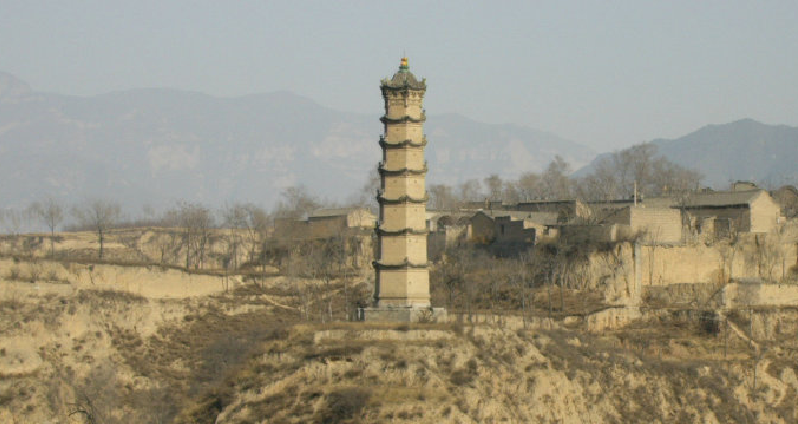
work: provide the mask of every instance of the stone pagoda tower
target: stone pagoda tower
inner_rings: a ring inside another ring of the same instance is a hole
[[[430,306],[429,272],[427,258],[426,202],[425,179],[427,167],[424,157],[426,142],[423,131],[424,118],[423,99],[426,89],[425,79],[420,81],[410,72],[406,58],[402,58],[398,72],[390,79],[383,79],[380,86],[385,106],[385,115],[380,119],[384,126],[384,134],[379,141],[382,151],[382,161],[379,165],[380,182],[379,201],[378,250],[374,264],[375,272],[374,307],[364,310],[364,319],[369,320],[416,321],[425,315],[432,317],[433,311]],[[442,310],[435,309],[435,319],[441,314]]]

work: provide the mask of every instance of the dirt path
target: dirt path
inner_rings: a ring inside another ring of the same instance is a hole
[[[737,335],[742,339],[748,342],[752,346],[755,351],[755,354],[759,355],[760,349],[760,345],[749,337],[736,325],[732,321],[726,320],[727,324],[732,330]]]
[[[270,303],[275,306],[282,308],[296,311],[299,308],[289,306],[279,302],[273,299],[273,297],[268,295],[261,295],[260,297],[264,300]]]

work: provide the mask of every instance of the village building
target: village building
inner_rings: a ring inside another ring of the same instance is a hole
[[[542,236],[552,238],[556,236],[558,226],[559,214],[555,212],[508,211],[504,210],[496,211],[483,211],[476,212],[470,220],[470,227],[468,231],[468,239],[473,242],[482,244],[501,243],[519,243],[533,245],[537,240],[538,236]]]
[[[614,200],[593,201],[586,203],[590,211],[590,221],[599,222],[610,215],[621,209],[627,208],[635,205],[636,201],[635,199],[618,199]],[[669,204],[664,207],[670,207],[670,204]]]
[[[474,212],[464,211],[433,211],[429,210],[426,212],[427,218],[427,228],[429,232],[427,244],[429,258],[433,261],[437,260],[446,248],[457,246],[468,241],[469,221]]]
[[[628,206],[617,210],[603,219],[600,223],[616,226],[610,232],[613,236],[611,241],[626,239],[638,239],[646,243],[663,244],[676,244],[682,242],[682,224],[681,213],[678,209],[666,208],[650,208],[642,206]]]
[[[584,203],[577,199],[566,199],[562,200],[540,200],[518,203],[510,208],[518,211],[541,212],[556,213],[558,223],[563,224],[569,223],[579,219],[585,220],[589,218],[591,213],[590,208]]]
[[[523,220],[515,220],[510,216],[500,216],[495,219],[495,238],[494,243],[499,244],[503,244],[534,245],[536,241],[536,229],[531,226],[527,226],[527,221]]]
[[[363,208],[346,208],[342,209],[322,209],[312,212],[308,217],[307,222],[309,227],[308,232],[311,237],[320,238],[331,237],[360,230],[373,230],[376,221],[376,217],[370,210]]]
[[[463,203],[460,207],[461,210],[477,211],[478,210],[506,210],[514,205],[509,205],[504,203],[502,199],[493,199],[487,198],[483,201],[475,201],[467,202]]]
[[[467,225],[470,218],[474,215],[474,211],[464,210],[459,210],[455,211],[447,210],[426,210],[426,221],[427,229],[432,232],[438,231],[450,226]]]
[[[340,209],[321,209],[311,212],[305,220],[294,217],[275,217],[274,222],[274,235],[279,238],[303,239],[314,238],[327,238],[345,235],[351,235],[373,230],[377,217],[369,210],[362,208],[342,208]]]
[[[692,229],[703,234],[713,233],[719,237],[732,232],[768,233],[775,229],[781,220],[781,208],[765,190],[759,189],[752,190],[694,193],[683,200],[682,204],[672,206],[683,209],[688,216]]]
[[[289,216],[285,217],[279,216],[274,218],[274,236],[281,239],[303,239],[309,236],[307,221],[298,218],[294,216]]]
[[[729,191],[718,191],[706,190],[673,196],[594,202],[589,203],[592,213],[591,224],[564,229],[565,234],[577,241],[587,237],[604,241],[616,241],[641,235],[648,241],[659,243],[675,243],[679,240],[698,239],[709,241],[725,238],[735,233],[767,233],[773,231],[784,219],[783,208],[765,191],[748,182],[736,182]]]

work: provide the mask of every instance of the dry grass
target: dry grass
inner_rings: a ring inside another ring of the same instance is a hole
[[[567,388],[576,387],[580,405],[600,405],[610,411],[589,417],[594,422],[692,422],[703,420],[702,411],[713,411],[720,422],[756,422],[756,408],[744,405],[733,391],[739,390],[762,406],[768,393],[749,389],[752,347],[738,337],[705,332],[697,315],[664,311],[659,319],[600,334],[585,334],[578,330],[510,331],[483,325],[407,323],[301,322],[299,314],[267,306],[256,311],[232,316],[230,312],[272,296],[293,307],[298,306],[292,290],[248,284],[230,293],[186,302],[180,306],[191,310],[182,320],[167,324],[151,337],[143,337],[137,331],[110,324],[103,338],[113,344],[116,378],[99,372],[75,385],[141,422],[213,423],[222,412],[229,423],[282,422],[368,422],[461,420],[464,413],[473,421],[485,420],[480,411],[489,400],[496,400],[515,422],[549,421],[542,411],[556,410],[549,405],[576,395]],[[74,298],[42,297],[39,304],[11,301],[0,303],[0,332],[18,330],[12,327],[42,320],[55,329],[61,317],[77,306],[90,305],[92,311],[124,312],[151,305],[153,300],[117,291],[81,290]],[[789,367],[798,372],[798,341],[786,330],[758,342],[763,346],[763,360],[771,361],[766,373],[776,377]],[[73,339],[68,347],[49,348],[42,354],[50,358],[65,354],[84,359],[96,372],[107,364],[90,350],[92,334]],[[357,334],[369,330],[389,330],[399,339],[413,336],[405,332],[433,330],[447,335],[439,340],[370,340]],[[42,406],[14,391],[0,390],[0,406],[11,402],[16,409]],[[766,407],[788,417],[795,417],[795,390],[786,392],[787,401]],[[559,377],[559,394],[533,400],[534,390]],[[746,312],[729,318],[745,331],[751,324]],[[336,329],[343,337],[314,342],[314,335]],[[566,312],[581,302],[575,293],[565,293]],[[792,311],[773,317],[788,326],[798,318]],[[132,375],[148,384],[124,386],[122,375]],[[337,318],[344,305],[340,291],[333,300]],[[524,408],[540,412],[540,417],[526,412]],[[325,299],[313,308],[327,307]],[[560,294],[554,290],[556,305]],[[596,385],[602,390],[589,392]]]

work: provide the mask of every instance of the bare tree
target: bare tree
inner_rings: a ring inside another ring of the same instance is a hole
[[[783,216],[787,218],[791,218],[798,217],[798,189],[793,185],[785,185],[770,193],[774,200],[781,208]]]
[[[214,222],[213,216],[210,210],[199,204],[188,203],[184,203],[179,206],[178,219],[179,224],[184,232],[184,242],[186,249],[186,260],[185,264],[187,271],[192,265],[192,256],[194,259],[193,264],[195,268],[202,268],[205,258],[205,249],[210,239],[210,231],[213,226]]]
[[[427,190],[430,198],[428,203],[428,207],[433,210],[455,210],[457,207],[457,200],[452,188],[453,187],[443,184],[435,184],[429,186]]]
[[[506,260],[499,258],[484,256],[480,258],[483,263],[481,266],[487,269],[487,273],[488,279],[487,283],[489,294],[489,308],[491,312],[491,320],[495,321],[497,313],[500,308],[498,304],[500,291],[505,282],[508,272],[507,264]]]
[[[291,217],[299,219],[305,218],[313,211],[317,209],[321,206],[321,202],[316,197],[311,195],[308,190],[303,184],[298,186],[291,186],[284,189],[281,194],[281,200],[278,205],[277,214],[282,217]]]
[[[162,265],[171,264],[175,265],[179,264],[179,252],[181,245],[175,227],[179,227],[179,214],[177,209],[164,211],[159,218],[153,210],[151,216],[145,219],[152,225],[158,227],[155,231],[155,235],[151,240],[155,245],[159,254],[159,263]]]
[[[518,203],[521,199],[519,190],[517,182],[509,180],[504,182],[502,197],[503,202],[509,204],[514,204]]]
[[[616,170],[613,165],[613,161],[609,158],[604,157],[598,160],[595,165],[593,173],[580,180],[577,189],[577,196],[582,199],[589,200],[609,200],[618,198],[620,192],[616,175]]]
[[[721,269],[723,272],[721,284],[724,284],[733,280],[734,278],[734,271],[735,257],[742,251],[744,243],[742,242],[739,230],[736,226],[732,226],[729,230],[728,236],[716,245],[720,253],[721,265]]]
[[[484,185],[487,190],[487,195],[491,200],[495,200],[502,199],[504,188],[504,181],[497,174],[493,174],[488,177],[484,179]]]
[[[305,260],[306,272],[313,280],[320,279],[323,283],[323,294],[326,295],[326,302],[323,302],[321,287],[314,287],[317,298],[317,303],[320,307],[319,312],[320,321],[332,320],[334,315],[333,304],[334,291],[332,284],[335,278],[336,269],[341,270],[341,262],[345,261],[346,254],[345,247],[345,238],[339,234],[335,236],[325,239],[308,240],[304,245],[305,254],[303,255]],[[321,306],[326,303],[326,314]]]
[[[754,239],[755,254],[757,259],[759,277],[772,282],[780,279],[776,277],[775,270],[779,267],[784,267],[785,261],[785,253],[783,249],[783,241],[781,235],[781,231],[777,231],[764,235],[757,235]],[[782,271],[781,279],[786,276],[786,272]]]
[[[359,207],[366,208],[372,211],[376,211],[378,208],[376,197],[377,192],[380,188],[380,178],[378,170],[378,166],[374,166],[369,172],[365,182],[359,191],[349,197],[347,203],[352,207]]]
[[[25,224],[29,215],[23,211],[12,209],[0,210],[0,224],[4,232],[10,235],[14,236],[18,235]]]
[[[578,192],[580,197],[586,200],[607,200],[617,198],[631,198],[635,193],[636,186],[638,195],[647,196],[672,195],[696,188],[701,178],[701,174],[674,163],[662,156],[657,156],[657,146],[652,144],[640,144],[621,151],[617,151],[597,161],[591,174],[579,180]]]
[[[529,293],[529,289],[532,283],[531,277],[532,273],[529,269],[534,262],[532,251],[525,251],[520,254],[510,262],[511,270],[511,282],[516,289],[521,302],[522,316],[523,327],[526,329],[528,324],[527,313],[528,306],[530,303],[528,299]]]
[[[65,215],[64,205],[51,197],[44,201],[33,203],[30,207],[30,212],[49,228],[50,232],[50,256],[54,256],[54,230],[64,221]]]
[[[246,211],[243,206],[244,205],[237,204],[230,206],[225,206],[222,212],[224,226],[229,232],[227,243],[228,249],[228,259],[224,265],[226,269],[230,268],[235,269],[239,268],[238,260],[239,254],[239,250],[244,242],[242,233],[247,225]]]
[[[561,157],[558,154],[547,167],[541,176],[542,193],[545,198],[559,198],[563,199],[571,197],[571,181],[568,176],[571,171],[570,165]]]
[[[458,194],[461,202],[470,202],[479,200],[480,196],[482,192],[482,187],[478,180],[474,179],[470,179],[458,185]]]
[[[244,221],[248,239],[248,259],[253,260],[257,257],[261,256],[259,250],[262,246],[267,236],[272,220],[271,216],[263,209],[253,204],[248,204],[244,206],[246,220]]]
[[[139,219],[140,225],[152,226],[158,223],[158,214],[156,210],[152,205],[148,204],[144,204],[141,208],[141,214]]]
[[[103,259],[103,253],[105,233],[117,223],[121,215],[121,208],[118,203],[104,199],[89,200],[83,207],[77,207],[73,208],[72,212],[76,219],[84,226],[93,229],[97,234],[99,247],[98,254],[99,259]]]
[[[541,197],[542,196],[540,184],[541,179],[539,174],[533,172],[529,172],[521,175],[516,182],[516,187],[518,194],[519,200],[524,201],[531,201]]]
[[[453,310],[455,307],[455,302],[458,292],[462,292],[465,286],[464,277],[465,277],[464,262],[463,258],[465,254],[465,248],[454,249],[450,247],[445,250],[441,263],[442,281],[448,296],[448,309]]]
[[[297,311],[300,318],[310,322],[311,316],[310,310],[311,302],[311,295],[312,285],[303,280],[306,263],[305,257],[299,244],[291,244],[284,252],[284,256],[281,261],[281,271],[287,277],[288,286],[293,289],[298,304]]]

